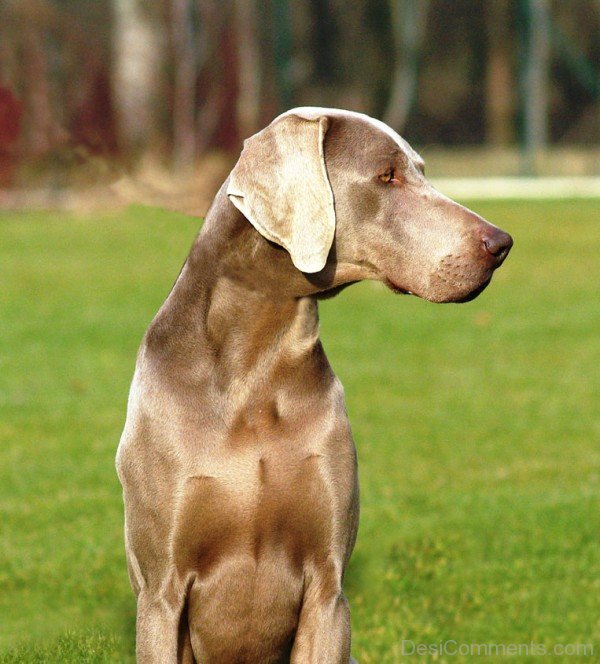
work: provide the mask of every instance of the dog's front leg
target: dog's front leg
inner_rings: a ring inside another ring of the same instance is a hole
[[[319,584],[314,584],[306,590],[298,627],[291,655],[290,664],[346,664],[354,662],[350,656],[350,614],[347,600],[341,592],[324,597]]]
[[[183,602],[168,600],[164,597],[152,594],[145,588],[139,592],[137,603],[136,634],[136,659],[139,664],[176,664],[178,660],[178,649],[179,627]]]

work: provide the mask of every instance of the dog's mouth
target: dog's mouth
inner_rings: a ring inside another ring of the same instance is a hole
[[[487,287],[491,281],[491,276],[477,287],[465,296],[458,299],[452,301],[458,303],[465,303],[473,300],[479,296]]]
[[[440,297],[439,299],[436,297],[425,297],[422,299],[428,299],[432,301],[443,303],[466,303],[471,301],[478,297],[487,287],[490,283],[493,275],[491,275],[478,286],[464,295],[457,297]],[[397,284],[389,278],[385,278],[385,285],[396,294],[405,295],[418,295],[418,294],[402,287]]]

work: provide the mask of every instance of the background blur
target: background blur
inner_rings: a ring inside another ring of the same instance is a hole
[[[166,188],[186,205],[182,171],[205,175],[187,206],[202,212],[246,137],[261,128],[280,112],[295,105],[338,106],[381,117],[426,154],[429,175],[599,175],[600,114],[599,110],[600,4],[597,0],[354,0],[86,0],[3,0],[0,4],[0,188],[49,190],[105,184],[136,172],[138,184],[120,189],[129,198],[144,200]],[[35,203],[30,191],[24,202]],[[5,193],[3,202],[15,201]]]

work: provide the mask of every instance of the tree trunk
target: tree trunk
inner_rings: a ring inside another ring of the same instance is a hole
[[[237,118],[240,136],[245,138],[257,131],[260,120],[261,78],[260,51],[258,39],[258,31],[257,10],[255,0],[235,0],[235,25],[237,37],[239,72],[239,86],[237,102]]]
[[[173,154],[174,164],[177,169],[186,168],[193,164],[196,153],[195,118],[196,76],[196,57],[193,36],[193,27],[191,21],[189,0],[171,0],[171,27],[175,70],[174,81],[173,122]]]
[[[425,27],[429,2],[425,0],[391,0],[390,7],[395,45],[395,55],[394,59],[396,63],[389,101],[384,116],[384,121],[397,131],[401,133],[405,126],[416,97],[417,79],[418,53]]]
[[[512,42],[509,25],[510,13],[509,3],[505,0],[496,0],[485,4],[488,49],[486,79],[486,127],[487,143],[496,146],[506,146],[512,143],[514,139],[513,123],[514,107],[514,97],[513,93],[514,85],[511,67],[511,60]]]
[[[52,145],[54,121],[52,115],[48,77],[48,67],[47,56],[43,48],[43,34],[34,27],[27,27],[23,33],[24,56],[23,69],[25,83],[24,94],[25,107],[27,111],[23,137],[24,141],[23,150],[25,154],[39,156],[48,152]]]
[[[550,17],[548,0],[525,0],[526,18],[526,44],[525,61],[522,77],[521,93],[523,108],[524,133],[523,138],[523,173],[529,175],[536,174],[537,162],[547,143],[548,125],[548,81],[550,46]]]
[[[160,69],[164,58],[164,41],[160,29],[149,12],[147,5],[143,6],[138,0],[114,0],[114,39],[113,44],[114,60],[113,88],[119,137],[121,145],[127,150],[139,151],[147,148],[156,138],[157,109],[159,102]]]

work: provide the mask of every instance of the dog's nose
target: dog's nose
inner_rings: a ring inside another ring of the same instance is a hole
[[[482,241],[485,248],[486,252],[494,256],[497,266],[501,264],[508,254],[513,244],[513,239],[509,234],[499,229],[493,229],[484,236]]]

